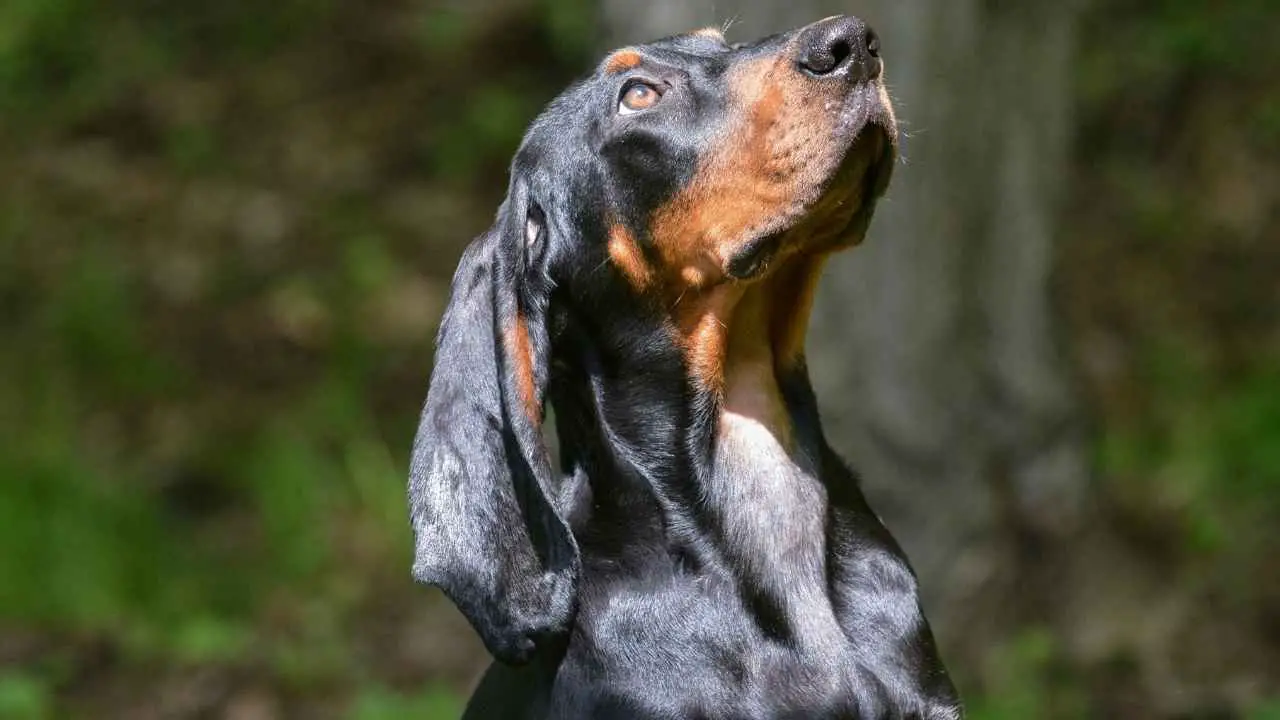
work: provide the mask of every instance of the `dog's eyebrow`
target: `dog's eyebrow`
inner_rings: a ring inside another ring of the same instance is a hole
[[[643,59],[639,52],[632,48],[623,48],[612,53],[606,58],[603,65],[604,71],[608,74],[617,74],[634,68],[640,65]]]

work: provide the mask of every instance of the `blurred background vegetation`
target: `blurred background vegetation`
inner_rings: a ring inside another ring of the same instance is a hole
[[[0,4],[0,609],[0,718],[453,718],[484,659],[483,649],[445,601],[409,583],[410,542],[403,499],[405,459],[426,385],[432,336],[460,248],[487,225],[505,187],[505,166],[528,120],[600,51],[592,0],[504,0],[466,4],[415,0],[169,1],[3,0]],[[1164,661],[1203,681],[1204,696],[1162,703],[1169,717],[1280,718],[1280,690],[1239,680],[1273,675],[1280,653],[1280,78],[1280,6],[1267,0],[1120,0],[1087,5],[1079,38],[1070,202],[1059,223],[1055,297],[1092,423],[1096,466],[1118,526],[1144,549],[1144,574],[1177,576],[1167,589],[1238,623],[1238,632],[1193,637]],[[1030,623],[992,651],[984,673],[956,669],[975,718],[1109,717],[1110,680],[1131,671],[1123,663],[1084,668],[1061,660],[1053,634]]]

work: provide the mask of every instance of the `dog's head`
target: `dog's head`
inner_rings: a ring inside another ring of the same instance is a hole
[[[862,240],[875,202],[887,185],[898,143],[893,113],[883,85],[878,39],[858,18],[836,17],[753,43],[729,45],[717,30],[699,31],[613,52],[591,74],[553,101],[531,127],[512,165],[509,193],[492,228],[469,246],[455,275],[450,303],[439,332],[435,368],[413,453],[409,497],[417,543],[415,578],[444,589],[501,661],[525,662],[544,638],[561,635],[573,621],[579,565],[577,544],[555,500],[555,482],[540,432],[555,332],[562,309],[599,327],[629,323],[649,327],[683,353],[691,381],[714,385],[705,336],[727,326],[724,300],[766,281],[797,258],[817,257]],[[705,323],[701,313],[722,313]]]

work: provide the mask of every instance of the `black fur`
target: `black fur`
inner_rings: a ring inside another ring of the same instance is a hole
[[[436,363],[412,458],[409,497],[417,544],[415,578],[442,588],[467,617],[497,660],[484,677],[467,710],[467,718],[956,718],[960,707],[917,601],[916,579],[900,549],[863,499],[855,477],[823,438],[816,401],[803,364],[778,380],[801,458],[795,483],[819,502],[815,537],[797,537],[820,549],[824,575],[819,593],[797,600],[790,592],[804,583],[736,547],[713,488],[725,486],[727,469],[751,462],[717,446],[717,398],[697,388],[657,306],[633,292],[606,253],[609,223],[642,228],[652,212],[690,179],[705,145],[727,112],[722,78],[732,63],[779,50],[790,34],[731,48],[712,36],[686,35],[646,45],[646,74],[679,83],[663,111],[619,123],[615,111],[629,74],[599,71],[567,90],[533,123],[512,165],[510,190],[492,229],[469,246],[461,261],[439,337]],[[510,333],[517,322],[525,325],[537,406],[555,406],[562,472],[554,473],[541,437],[540,419],[527,417]],[[830,632],[814,635],[806,611],[831,614]],[[786,513],[786,507],[761,507],[758,513]]]

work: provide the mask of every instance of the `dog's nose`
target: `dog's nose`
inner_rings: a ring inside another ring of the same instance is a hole
[[[816,23],[802,30],[798,40],[797,63],[802,70],[813,76],[847,76],[852,82],[865,82],[878,77],[881,71],[882,63],[879,56],[880,46],[878,37],[863,21],[855,17],[837,16]]]

